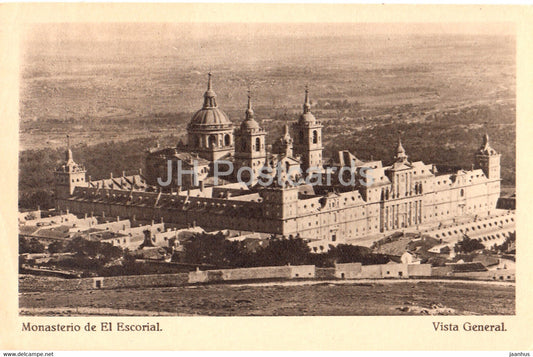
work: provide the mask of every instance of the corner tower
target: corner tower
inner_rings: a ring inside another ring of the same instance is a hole
[[[309,100],[309,92],[306,86],[305,95],[305,100],[303,106],[303,111],[297,123],[293,124],[293,128],[295,137],[294,148],[295,154],[301,155],[302,161],[302,169],[304,173],[310,168],[317,168],[322,170],[323,164],[322,152],[323,150],[321,133],[323,126],[315,117],[311,112],[311,106]]]
[[[249,168],[253,171],[254,177],[258,177],[260,169],[265,165],[266,159],[266,146],[265,148],[266,131],[260,127],[254,117],[254,112],[252,106],[251,96],[248,92],[248,105],[245,114],[245,120],[241,123],[240,128],[235,131],[235,162],[236,170],[243,167]],[[243,174],[242,178],[248,180],[250,176],[244,176]]]
[[[67,134],[67,149],[65,153],[65,161],[54,171],[55,191],[56,199],[66,199],[71,196],[76,186],[87,186],[86,179],[86,171],[84,167],[74,162],[72,152],[70,148],[70,140]]]
[[[483,141],[481,146],[476,153],[475,158],[475,167],[478,169],[482,169],[488,179],[493,180],[500,180],[500,155],[490,145],[489,138],[488,134],[484,134]]]

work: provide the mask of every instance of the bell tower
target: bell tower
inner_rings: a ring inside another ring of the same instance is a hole
[[[65,161],[55,170],[54,175],[56,199],[66,199],[71,196],[76,186],[87,186],[86,179],[86,171],[84,167],[74,162],[72,152],[70,148],[70,139],[68,134],[67,137],[67,149],[65,153]]]
[[[250,93],[248,93],[248,103],[245,115],[245,119],[235,133],[235,152],[236,176],[239,169],[243,168],[241,178],[246,181],[249,181],[251,172],[255,178],[252,183],[256,182],[260,169],[265,165],[266,159],[266,148],[265,144],[266,136],[266,131],[260,127],[254,117],[254,112],[252,106],[252,102]]]
[[[306,86],[305,95],[305,100],[303,106],[303,111],[297,123],[293,124],[293,128],[295,137],[294,146],[294,150],[295,154],[301,155],[302,161],[302,169],[304,173],[310,168],[322,170],[323,166],[323,162],[322,153],[323,149],[322,142],[322,130],[323,126],[315,117],[311,112],[311,107],[309,99],[309,92]]]

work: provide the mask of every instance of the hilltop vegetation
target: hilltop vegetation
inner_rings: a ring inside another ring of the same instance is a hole
[[[463,108],[453,112],[439,112],[423,116],[418,120],[409,121],[401,118],[378,121],[361,128],[356,125],[349,125],[341,126],[336,123],[330,124],[325,128],[323,136],[327,142],[325,155],[332,155],[335,150],[348,150],[361,159],[380,159],[387,163],[393,159],[399,132],[401,132],[403,145],[412,161],[418,160],[438,165],[470,169],[474,161],[474,153],[481,145],[482,137],[485,133],[489,134],[492,147],[496,149],[501,155],[501,173],[503,185],[514,186],[515,182],[515,167],[516,153],[515,142],[516,132],[514,107],[510,105],[485,105],[473,107]]]
[[[44,36],[54,30],[45,25],[40,26],[36,37],[24,42],[20,96],[21,146],[25,149],[64,146],[64,135],[69,131],[74,144],[119,141],[148,136],[181,135],[192,113],[200,108],[206,83],[206,73],[211,68],[214,73],[214,84],[219,106],[225,110],[236,123],[244,117],[247,90],[251,88],[257,116],[261,119],[289,118],[300,111],[305,85],[309,86],[314,107],[322,119],[350,119],[401,114],[406,119],[410,113],[431,110],[441,111],[461,105],[490,104],[499,101],[515,100],[515,41],[511,36],[435,35],[414,34],[407,36],[393,33],[386,35],[359,34],[356,28],[337,24],[338,30],[321,33],[319,24],[312,25],[313,36],[296,26],[295,33],[287,32],[286,25],[256,26],[258,31],[237,28],[229,32],[226,25],[216,29],[204,24],[199,37],[183,34],[185,24],[173,27],[144,25],[119,31],[128,25],[118,25],[115,32],[107,33],[103,25],[88,25],[81,39],[67,37],[80,29],[75,26],[61,25],[60,36]],[[269,31],[278,32],[275,36],[268,36]]]

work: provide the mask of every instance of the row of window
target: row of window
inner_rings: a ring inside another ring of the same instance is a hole
[[[467,227],[463,230],[461,227],[459,230],[453,230],[453,234],[451,230],[447,232],[443,232],[440,234],[436,234],[436,238],[445,237],[447,233],[449,237],[450,236],[451,236],[455,234],[468,232],[470,230],[475,231],[476,230],[476,226],[470,226],[472,227]],[[492,227],[496,228],[497,226],[498,228],[498,221],[494,221],[494,222],[490,222],[482,224],[477,225],[477,230],[486,229]],[[506,219],[505,218],[505,223],[514,222],[514,218],[510,217],[512,218]],[[503,219],[499,221],[500,225],[504,225],[504,221]],[[494,223],[494,227],[493,224]]]

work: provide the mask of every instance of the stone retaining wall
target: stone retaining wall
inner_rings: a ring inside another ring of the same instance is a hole
[[[156,287],[171,286],[178,286],[186,284],[188,279],[187,273],[179,273],[175,274],[139,275],[118,276],[75,279],[56,279],[52,280],[38,279],[27,276],[19,280],[19,292],[34,291],[57,291],[80,290],[105,289],[130,288]]]

